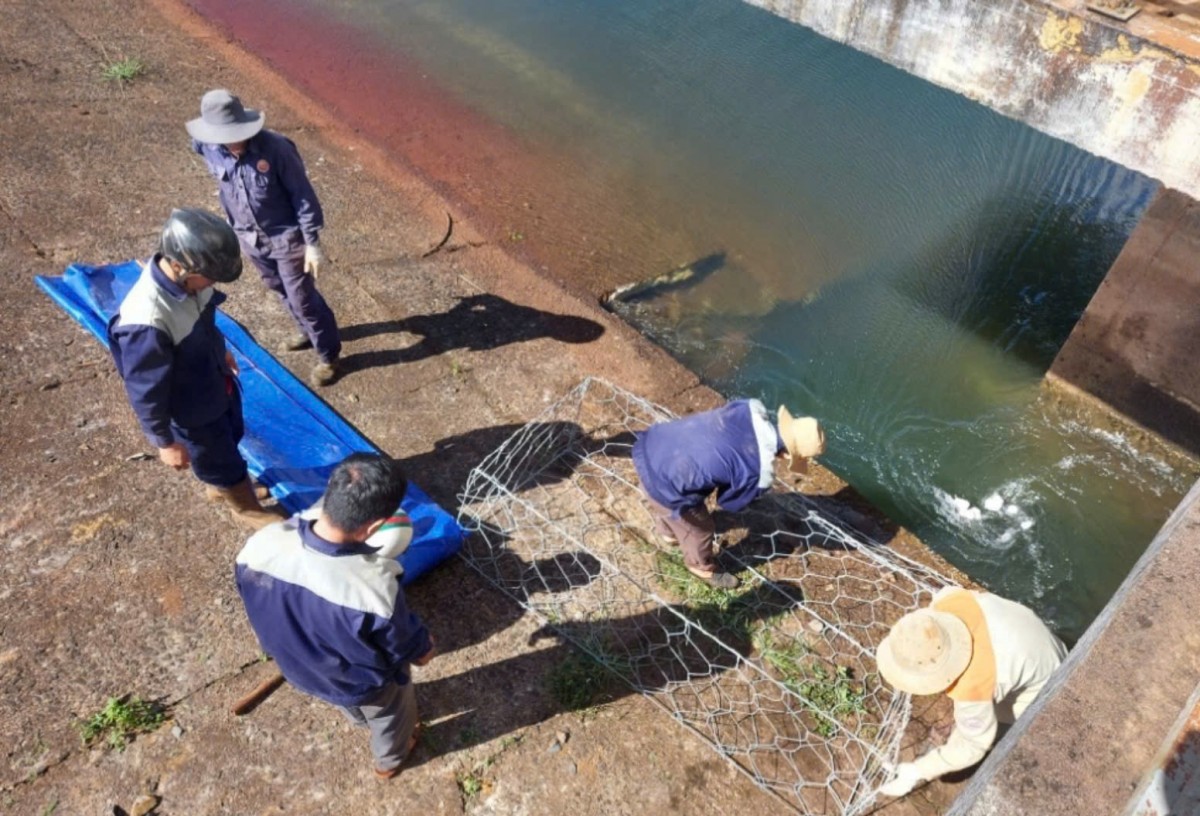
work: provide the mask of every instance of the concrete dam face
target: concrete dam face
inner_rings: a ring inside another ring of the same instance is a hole
[[[972,99],[1095,154],[1137,170],[1195,198],[1200,196],[1200,150],[1196,150],[1200,131],[1200,18],[1166,9],[1161,13],[1145,12],[1122,24],[1081,8],[1083,4],[1045,0],[1000,0],[984,3],[961,0],[745,0],[755,5]]]

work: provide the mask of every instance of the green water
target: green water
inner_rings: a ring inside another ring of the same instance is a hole
[[[538,195],[596,219],[558,237],[574,264],[567,274],[586,272],[586,245],[609,247],[603,272],[633,282],[703,258],[700,280],[623,307],[621,313],[725,394],[753,396],[822,418],[830,443],[825,463],[939,552],[993,590],[1034,606],[1070,639],[1077,636],[1102,607],[1196,475],[1040,400],[1039,382],[1157,187],[1153,182],[735,0],[592,0],[348,0],[324,6],[363,31],[363,39],[409,57],[446,95],[506,129],[531,155],[544,157]]]

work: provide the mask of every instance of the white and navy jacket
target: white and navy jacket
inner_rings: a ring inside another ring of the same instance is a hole
[[[227,364],[225,340],[215,324],[215,309],[226,297],[210,287],[192,295],[161,272],[157,254],[143,266],[143,272],[123,300],[118,313],[109,321],[107,333],[110,348],[130,402],[148,439],[155,447],[164,448],[176,441],[170,425],[186,428],[200,427],[220,418],[228,408],[233,385],[231,372]]]
[[[361,705],[389,683],[409,683],[409,663],[424,656],[433,645],[425,625],[408,609],[399,583],[400,567],[394,559],[378,557],[376,549],[364,544],[336,545],[316,535],[310,521],[297,517],[265,527],[251,537],[236,559],[236,580],[249,620],[264,651],[275,660],[282,674],[295,688],[339,706]]]

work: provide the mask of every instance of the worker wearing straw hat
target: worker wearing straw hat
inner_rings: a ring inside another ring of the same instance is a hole
[[[686,568],[694,575],[716,588],[733,589],[739,580],[719,566],[714,551],[715,526],[705,502],[715,490],[717,502],[721,509],[737,513],[769,488],[774,478],[775,459],[786,458],[793,473],[806,473],[808,459],[825,452],[824,435],[817,420],[809,417],[794,418],[784,406],[779,408],[777,424],[772,424],[762,403],[755,399],[733,401],[720,408],[655,425],[638,435],[631,456],[648,500],[657,533],[665,542],[681,547]]]
[[[937,592],[929,607],[904,615],[877,648],[876,659],[881,676],[897,690],[915,695],[932,695],[945,692],[954,703],[954,728],[947,742],[912,762],[899,763],[892,778],[879,789],[886,796],[904,796],[918,784],[981,762],[996,738],[999,723],[1013,723],[1037,697],[1068,651],[1031,609],[988,593],[953,587]]]

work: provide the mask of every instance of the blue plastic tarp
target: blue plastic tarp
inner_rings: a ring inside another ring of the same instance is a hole
[[[320,497],[333,467],[352,452],[378,452],[378,448],[264,350],[239,323],[218,310],[216,321],[236,359],[243,396],[245,434],[239,447],[252,473],[292,514],[306,509]],[[141,263],[133,261],[107,266],[70,265],[61,277],[38,276],[35,281],[52,299],[107,346],[106,325],[141,272]],[[459,550],[464,534],[454,519],[411,482],[401,507],[413,521],[413,541],[398,560],[404,568],[403,582],[407,584]]]

